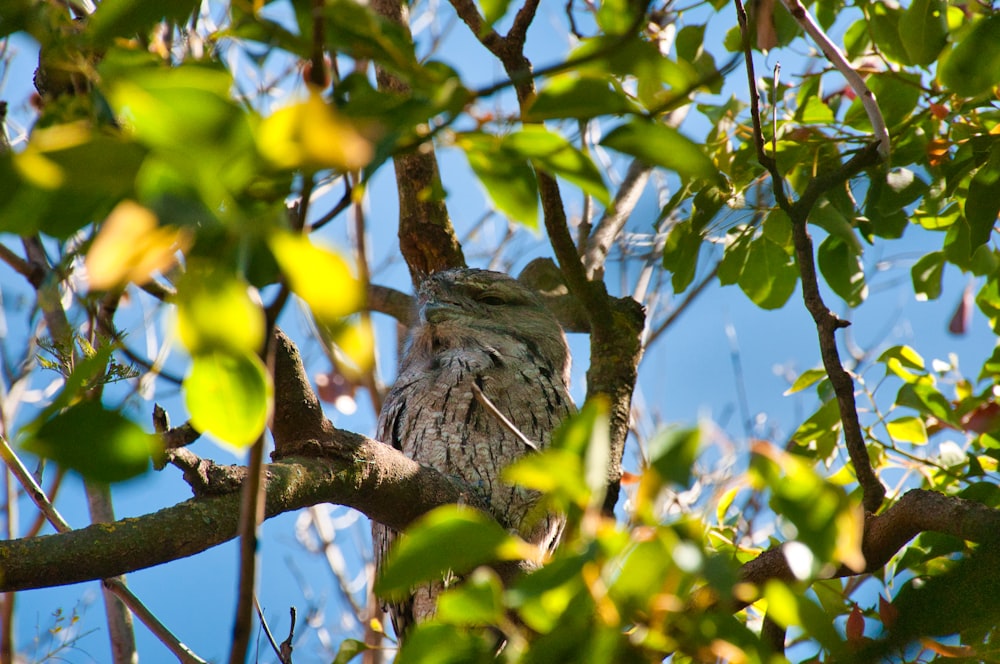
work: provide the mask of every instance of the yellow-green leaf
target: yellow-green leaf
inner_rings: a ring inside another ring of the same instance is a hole
[[[234,275],[208,265],[192,264],[177,286],[177,294],[172,298],[177,307],[177,329],[181,341],[190,353],[194,355],[218,349],[249,353],[257,353],[263,345],[265,321],[262,306],[251,298],[248,284]]]
[[[262,122],[258,134],[258,146],[263,155],[279,168],[316,170],[328,168],[344,171],[361,170],[373,159],[374,149],[371,143],[351,121],[340,116],[322,97],[318,92],[312,91],[306,101],[288,106],[277,111]]]
[[[185,404],[189,412],[191,423],[198,431],[209,434],[221,442],[238,449],[248,447],[263,433],[272,408],[273,386],[263,364],[255,354],[215,351],[196,355],[192,359],[191,371],[183,383]]]
[[[902,441],[917,444],[926,444],[928,439],[925,425],[923,419],[913,416],[905,416],[886,423],[887,430],[892,438],[898,441]]]
[[[337,325],[341,318],[356,312],[363,306],[364,293],[346,260],[337,252],[317,246],[304,236],[287,233],[275,233],[270,237],[269,246],[292,290],[308,304],[313,314],[321,324]]]

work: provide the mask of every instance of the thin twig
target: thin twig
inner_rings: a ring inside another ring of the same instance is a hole
[[[878,153],[882,160],[888,162],[890,154],[890,138],[886,124],[875,97],[862,78],[851,66],[841,50],[830,39],[799,0],[781,0],[792,16],[820,48],[825,56],[844,77],[864,107],[869,118],[878,147]]]
[[[618,237],[637,204],[644,190],[653,167],[636,158],[630,165],[612,203],[598,222],[590,238],[583,258],[588,277],[592,278],[602,270],[612,243]]]
[[[492,402],[483,392],[477,384],[473,383],[472,388],[473,393],[477,400],[486,410],[497,418],[506,429],[528,448],[535,451],[539,451],[538,445],[525,436]]]

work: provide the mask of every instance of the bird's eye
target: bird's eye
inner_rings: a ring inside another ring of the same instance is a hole
[[[506,304],[505,300],[497,295],[489,294],[483,294],[476,298],[478,302],[491,306],[503,305]]]

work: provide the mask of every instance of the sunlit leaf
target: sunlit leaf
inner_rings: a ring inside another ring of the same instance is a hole
[[[160,449],[158,437],[144,431],[141,427],[118,412],[105,409],[98,401],[84,401],[68,408],[43,424],[33,436],[24,442],[24,448],[35,454],[46,457],[67,468],[75,470],[88,479],[108,483],[126,480],[148,470],[151,457]]]
[[[443,578],[446,573],[464,574],[481,565],[501,560],[512,560],[537,557],[537,550],[507,532],[492,518],[475,510],[455,505],[447,505],[435,509],[414,523],[391,551],[376,583],[376,592],[382,597],[390,598],[404,595],[416,584]],[[447,542],[449,546],[442,546],[442,542]]]
[[[527,158],[538,168],[573,183],[605,205],[610,204],[610,197],[600,172],[591,160],[561,136],[548,130],[543,126],[529,126],[502,139],[504,147]]]
[[[184,399],[194,428],[235,449],[242,449],[252,445],[263,432],[272,408],[273,385],[264,365],[255,354],[232,351],[213,351],[193,355],[190,372],[183,382]]]
[[[805,371],[798,375],[793,383],[782,395],[785,396],[798,392],[826,378],[827,374],[824,368],[814,368]]]
[[[434,622],[418,624],[407,635],[404,643],[394,660],[394,664],[488,664],[495,661],[496,639],[489,632],[481,630],[470,630],[464,627]]]
[[[172,300],[177,305],[177,329],[181,341],[190,353],[196,354],[217,349],[251,353],[259,352],[263,346],[264,328],[264,313],[260,304],[251,298],[248,284],[234,275],[206,262],[188,264],[188,269],[178,284],[176,294]]]
[[[970,32],[949,52],[942,56],[938,71],[939,78],[945,87],[956,94],[966,97],[974,97],[988,91],[1000,82],[1000,15],[990,14],[979,19]]]
[[[886,422],[886,427],[891,437],[895,440],[917,444],[926,444],[927,440],[927,432],[923,419],[911,416],[905,416]]]
[[[524,116],[525,121],[537,121],[567,118],[586,119],[608,115],[620,115],[637,111],[638,107],[633,103],[619,90],[611,86],[607,80],[594,77],[579,77],[566,74],[551,78],[529,103]]]
[[[821,271],[827,283],[849,306],[854,307],[859,305],[866,299],[868,290],[861,260],[859,255],[839,237],[829,236],[821,243],[817,253],[817,260]]]
[[[368,650],[370,647],[363,642],[355,639],[344,639],[340,644],[336,655],[332,664],[347,664],[359,655]]]
[[[479,0],[479,4],[483,9],[483,14],[485,21],[488,25],[492,25],[505,15],[510,4],[510,0]]]
[[[100,290],[124,285],[130,282],[141,285],[149,281],[154,273],[166,270],[175,263],[177,252],[186,250],[190,245],[192,239],[188,230],[158,226],[156,217],[150,210],[132,201],[123,201],[112,212],[102,225],[86,257],[87,275],[91,288]]]
[[[635,120],[614,129],[601,141],[602,145],[639,158],[650,164],[672,170],[685,179],[702,179],[714,182],[719,178],[718,170],[700,146],[675,129],[664,124],[639,120]]]
[[[326,325],[338,325],[342,318],[358,311],[363,305],[365,295],[359,281],[355,278],[347,261],[337,252],[315,245],[308,237],[290,233],[278,232],[269,237],[269,246],[292,290],[307,303],[317,320]],[[355,345],[361,338],[344,341],[359,350],[358,359],[365,354],[362,347]]]
[[[342,117],[315,91],[311,91],[306,101],[286,106],[264,119],[258,133],[258,146],[263,155],[280,168],[316,170],[328,168],[343,171],[351,171],[363,169],[374,158],[374,151],[371,141],[363,135],[351,121]]]
[[[754,303],[764,309],[776,309],[782,307],[788,300],[794,291],[798,280],[798,271],[793,257],[783,248],[764,235],[750,242],[747,257],[738,281],[739,286]]]
[[[914,291],[918,299],[935,300],[941,295],[943,279],[943,272],[945,260],[944,252],[936,251],[923,255],[911,268],[911,275]]]
[[[464,151],[470,166],[485,188],[496,207],[513,220],[532,228],[538,228],[538,194],[536,176],[526,157],[504,148],[500,138],[483,134],[464,134],[458,138],[457,143]]]

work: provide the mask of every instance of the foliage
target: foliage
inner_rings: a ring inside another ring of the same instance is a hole
[[[865,78],[892,138],[890,159],[837,178],[849,158],[864,155],[874,126],[861,97],[829,68],[801,27],[783,7],[759,2],[747,36],[754,53],[776,49],[805,54],[795,78],[773,72],[758,79],[763,107],[748,106],[742,63],[744,36],[736,24],[714,45],[719,23],[733,24],[729,3],[569,3],[561,20],[573,39],[556,64],[528,71],[499,32],[526,29],[530,4],[453,1],[457,15],[503,65],[506,79],[478,86],[462,61],[368,5],[350,0],[215,4],[106,0],[81,21],[64,4],[17,1],[4,5],[0,36],[27,33],[40,45],[38,115],[26,137],[0,152],[0,219],[5,261],[32,285],[47,337],[25,353],[25,381],[36,367],[58,370],[66,380],[51,402],[1,431],[27,451],[102,484],[139,476],[164,455],[159,439],[143,430],[113,382],[171,381],[159,358],[130,351],[115,314],[124,297],[149,297],[168,316],[185,355],[178,383],[192,427],[238,450],[260,444],[274,410],[272,328],[292,293],[308,308],[330,351],[337,378],[377,395],[364,237],[366,192],[376,174],[430,150],[460,152],[497,213],[535,231],[544,225],[558,255],[567,212],[555,213],[544,179],[551,176],[586,210],[627,208],[610,173],[624,162],[655,171],[671,184],[658,204],[654,261],[623,255],[669,280],[675,295],[697,297],[706,282],[737,287],[760,310],[780,310],[817,272],[834,309],[855,310],[868,300],[878,259],[918,237],[924,246],[903,287],[924,301],[942,298],[946,275],[965,274],[971,285],[951,326],[959,334],[975,307],[1000,334],[1000,259],[993,234],[1000,211],[1000,12],[989,3],[814,1],[807,7]],[[788,632],[791,658],[825,661],[952,656],[987,659],[997,629],[995,557],[987,545],[926,531],[875,572],[880,598],[860,607],[854,575],[865,570],[865,518],[854,464],[844,461],[844,408],[826,368],[795,376],[788,393],[815,393],[814,407],[788,439],[752,443],[749,460],[718,486],[699,478],[699,458],[718,439],[711,426],[661,427],[648,440],[637,434],[640,467],[626,478],[624,520],[602,514],[615,410],[605,398],[591,398],[551,448],[510,468],[510,480],[541,492],[570,518],[562,547],[536,571],[504,588],[495,562],[544,557],[476,512],[447,506],[431,513],[409,533],[380,589],[390,594],[448,571],[465,579],[442,598],[438,618],[417,628],[398,653],[401,662],[490,660],[502,635],[504,661],[774,661],[782,656],[759,632],[763,613]],[[881,477],[998,508],[1000,349],[970,372],[953,359],[928,361],[911,346],[899,345],[848,360],[868,459]],[[751,587],[743,582],[741,565],[781,542],[794,578]],[[350,207],[358,223],[359,264],[310,235]],[[259,74],[277,71],[287,100],[249,93],[240,61]],[[934,607],[962,605],[962,594],[976,588],[982,616],[956,622]],[[422,206],[450,201],[448,180],[426,184],[414,196]],[[346,193],[325,217],[316,213],[317,192],[339,186]],[[819,245],[804,255],[797,241],[805,224]],[[369,650],[358,640],[346,640],[340,661]],[[794,217],[789,201],[813,201],[805,220]],[[753,536],[762,521],[774,526],[772,542]],[[436,552],[442,539],[476,544]],[[563,264],[571,292],[584,295]]]

